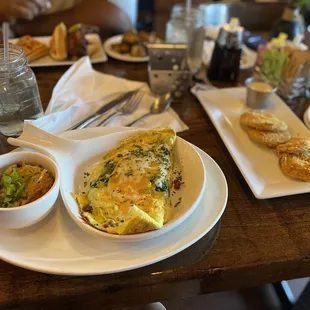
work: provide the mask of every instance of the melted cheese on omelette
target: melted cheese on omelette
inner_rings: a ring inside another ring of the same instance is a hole
[[[96,166],[88,180],[85,193],[76,194],[75,197],[79,205],[81,215],[85,220],[98,229],[115,234],[128,234],[139,233],[159,229],[169,220],[170,207],[170,188],[172,184],[173,153],[176,136],[172,129],[155,130],[145,131],[127,138],[117,148],[108,152]]]

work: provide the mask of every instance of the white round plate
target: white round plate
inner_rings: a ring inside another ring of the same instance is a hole
[[[240,67],[241,70],[249,69],[255,66],[255,65],[257,58],[257,53],[254,51],[248,48],[247,46],[243,45],[242,48],[242,61]],[[203,56],[203,64],[208,65],[211,60],[212,55],[215,43],[214,41],[207,40],[206,39],[204,43]]]
[[[6,230],[0,229],[1,238],[0,245],[0,259],[21,267],[50,274],[73,275],[93,275],[114,273],[138,268],[158,262],[179,253],[196,242],[212,229],[221,216],[225,209],[228,193],[226,180],[224,175],[214,160],[201,150],[196,148],[204,163],[206,175],[206,187],[203,195],[196,209],[187,220],[171,231],[162,236],[156,237],[150,242],[146,240],[132,243],[121,243],[111,240],[90,235],[78,227],[70,217],[65,208],[61,199],[59,198],[52,213],[39,223],[30,227],[18,230]],[[63,137],[79,140],[87,139],[125,130],[124,128],[115,128],[104,127],[79,130],[63,133]]]
[[[129,54],[121,54],[114,51],[111,46],[114,44],[116,44],[121,43],[123,36],[124,35],[116,35],[118,36],[114,36],[108,39],[104,42],[104,48],[106,52],[108,55],[109,56],[115,59],[127,62],[148,62],[149,60],[149,56],[141,57],[134,57]]]
[[[308,115],[307,111],[308,113],[308,110],[306,110],[303,116],[303,119],[305,124],[308,129],[310,129],[310,124]]]

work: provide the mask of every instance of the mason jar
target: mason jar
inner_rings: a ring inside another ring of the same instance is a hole
[[[8,64],[4,60],[4,49],[3,45],[0,45],[0,133],[6,136],[18,136],[23,130],[23,126],[24,120],[33,120],[43,116],[43,111],[39,93],[35,76],[32,70],[28,66],[26,57],[22,48],[16,45],[10,45],[9,50],[9,55]]]
[[[191,71],[197,71],[200,69],[202,62],[202,56],[204,39],[205,35],[204,24],[203,11],[198,8],[187,8],[183,5],[175,5],[172,10],[171,14],[171,18],[166,27],[166,42],[175,44],[180,43],[187,44],[187,62],[188,66]]]

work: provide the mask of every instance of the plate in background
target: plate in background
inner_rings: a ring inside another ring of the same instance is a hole
[[[90,44],[94,46],[95,51],[93,55],[91,56],[90,57],[91,61],[93,64],[105,62],[107,61],[107,55],[105,54],[100,36],[97,34],[88,34],[87,33],[86,38]],[[48,55],[43,57],[29,63],[30,68],[31,67],[38,67],[61,66],[65,66],[74,64],[77,61],[67,60],[61,61],[57,61],[53,59]],[[37,40],[49,46],[50,44],[51,36],[39,36],[37,37],[33,37],[33,39]],[[18,39],[18,38],[14,39],[10,39],[10,43],[15,44],[17,43]]]
[[[127,62],[148,62],[149,58],[149,56],[141,57],[134,57],[129,54],[130,53],[122,54],[118,53],[113,50],[112,47],[113,44],[118,44],[122,42],[123,35],[117,35],[107,39],[104,43],[104,48],[107,55],[117,60],[119,60]]]

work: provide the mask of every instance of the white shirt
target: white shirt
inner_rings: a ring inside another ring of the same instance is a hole
[[[131,21],[133,25],[135,25],[137,21],[138,0],[107,0],[110,2],[114,4],[120,8],[127,14]],[[44,13],[49,14],[60,11],[66,10],[71,8],[81,1],[82,0],[51,0],[52,7]]]
[[[81,1],[79,0],[51,0],[51,4],[52,4],[51,8],[44,13],[46,14],[50,14],[56,12],[61,11],[72,8],[74,6],[79,2]]]
[[[114,4],[124,11],[127,14],[131,21],[134,26],[135,26],[137,22],[138,6],[138,0],[110,0],[108,1]]]

